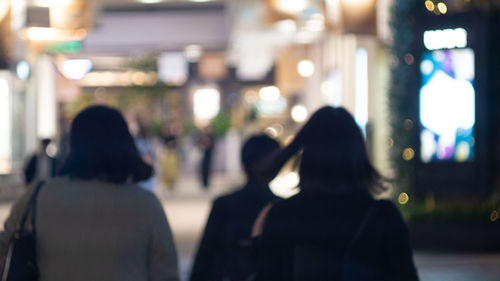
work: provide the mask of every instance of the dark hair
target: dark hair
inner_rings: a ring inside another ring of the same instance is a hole
[[[323,107],[313,114],[304,129],[304,143],[299,172],[302,189],[307,191],[308,187],[325,189],[331,191],[342,188],[357,189],[366,189],[374,193],[385,190],[384,180],[369,161],[363,136],[360,129],[351,115],[343,108]]]
[[[119,183],[123,183],[129,180],[136,181],[140,181],[151,177],[153,173],[152,167],[145,163],[141,158],[125,121],[121,113],[115,109],[105,106],[92,106],[85,109],[76,116],[72,124],[70,134],[70,152],[61,173],[68,175],[73,178],[90,179],[98,179],[110,182]]]
[[[273,152],[279,149],[280,145],[277,141],[267,135],[263,134],[259,134],[250,137],[244,144],[241,151],[241,160],[244,166],[246,172],[249,179],[254,179],[255,177],[252,167],[252,165],[268,156]]]
[[[40,142],[42,146],[42,147],[46,147],[51,143],[51,139],[49,138],[45,138],[40,141]]]

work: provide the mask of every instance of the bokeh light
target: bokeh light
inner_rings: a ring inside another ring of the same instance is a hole
[[[405,149],[404,150],[402,156],[404,160],[408,161],[413,159],[415,154],[414,150],[411,148],[407,148]]]
[[[442,14],[446,14],[448,9],[446,4],[442,2],[441,2],[437,4],[437,7],[440,13]]]
[[[404,192],[399,195],[398,200],[399,204],[404,205],[408,203],[409,201],[409,197],[407,193]]]
[[[497,210],[493,210],[490,215],[490,221],[493,222],[497,221],[499,218],[499,214]]]
[[[308,112],[306,107],[302,105],[296,105],[292,108],[291,112],[291,116],[292,120],[298,123],[304,122],[307,118],[308,116]]]
[[[425,5],[428,11],[433,12],[435,8],[435,4],[432,1],[428,0],[426,2],[425,0]]]
[[[310,77],[314,74],[315,68],[314,64],[312,61],[308,60],[303,60],[298,63],[297,68],[298,73],[303,77]]]
[[[260,98],[265,101],[277,101],[280,97],[280,90],[275,86],[268,86],[260,89],[259,94]]]

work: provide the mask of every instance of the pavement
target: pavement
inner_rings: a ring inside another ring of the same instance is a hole
[[[201,189],[196,177],[188,176],[181,178],[178,185],[172,191],[158,185],[155,191],[162,202],[173,232],[179,256],[180,268],[182,280],[187,280],[192,261],[194,255],[209,212],[212,200],[220,194],[228,192],[241,184],[244,179],[240,176],[228,177],[216,175],[213,180],[212,187],[208,190]],[[415,256],[415,261],[421,281],[500,281],[500,253],[493,254],[422,252],[416,251]],[[11,206],[11,202],[0,203],[0,221],[4,221],[7,216]]]

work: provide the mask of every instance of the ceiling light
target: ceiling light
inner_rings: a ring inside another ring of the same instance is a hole
[[[153,4],[163,2],[163,0],[139,0],[140,3],[149,4]]]
[[[63,6],[68,5],[73,1],[71,0],[38,0],[35,2],[37,7],[43,7],[50,8],[56,6]]]
[[[274,4],[275,8],[279,11],[287,14],[296,15],[302,12],[308,5],[308,1],[306,0],[274,0]]]
[[[298,73],[303,77],[311,77],[314,73],[315,68],[313,62],[309,60],[303,60],[299,62],[297,66]]]
[[[74,80],[78,80],[82,79],[85,75],[87,73],[92,69],[92,63],[90,60],[86,59],[70,59],[63,62],[62,69],[65,75],[69,78]]]
[[[30,27],[25,30],[25,35],[26,39],[33,41],[78,41],[82,40],[86,37],[87,33],[85,29],[80,29],[75,31],[71,30],[63,30],[54,28],[46,27]]]
[[[184,54],[188,62],[196,62],[198,61],[202,54],[203,50],[202,46],[194,44],[193,44],[185,47]]]

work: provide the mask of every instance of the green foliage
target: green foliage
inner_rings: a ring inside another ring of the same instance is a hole
[[[142,56],[138,56],[137,58],[131,59],[128,63],[129,68],[142,71],[157,71],[157,56],[155,55],[146,55]]]
[[[413,222],[438,223],[480,223],[484,224],[495,223],[500,223],[498,217],[498,213],[500,210],[500,204],[493,205],[484,203],[466,207],[461,204],[458,204],[450,202],[440,202],[440,204],[434,208],[429,208],[425,201],[419,201],[414,203],[407,211],[409,214],[409,220]]]
[[[213,131],[216,136],[223,136],[229,129],[231,124],[230,117],[227,113],[221,112],[213,119],[212,123],[212,127]]]

